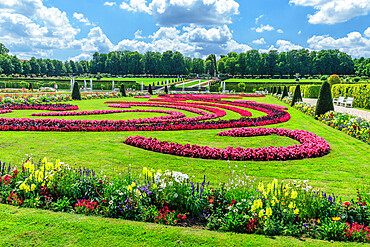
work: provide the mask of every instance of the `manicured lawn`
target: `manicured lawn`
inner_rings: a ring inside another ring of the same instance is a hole
[[[169,84],[171,80],[178,79],[176,78],[101,78],[100,81],[113,81],[117,82],[124,81],[137,81],[135,82],[141,84],[142,81],[146,87],[147,86],[150,84],[151,84],[152,86],[153,82],[155,82],[155,86],[157,86],[157,82],[166,82],[166,80],[169,80]],[[81,77],[83,78],[77,78],[80,80],[90,80],[90,78],[85,78]],[[94,83],[96,80],[97,79],[93,79]]]
[[[254,162],[250,161],[235,162],[195,159],[168,155],[147,151],[123,144],[126,137],[134,135],[140,135],[174,142],[213,146],[223,148],[231,146],[251,147],[255,148],[263,146],[285,146],[297,143],[291,139],[276,136],[244,138],[218,137],[217,133],[221,130],[206,130],[163,132],[72,132],[67,133],[53,132],[1,132],[0,150],[0,158],[2,162],[9,162],[20,165],[25,155],[32,153],[36,160],[46,157],[53,160],[58,158],[71,165],[88,167],[97,170],[103,169],[108,174],[118,170],[125,170],[130,163],[136,172],[144,167],[175,170],[194,175],[199,181],[205,174],[214,187],[223,181],[227,181],[233,169],[243,169],[250,175],[269,182],[274,178],[303,180],[310,179],[312,185],[329,193],[333,192],[345,198],[355,196],[356,189],[370,183],[370,166],[369,145],[350,137],[343,133],[321,123],[293,108],[288,108],[292,118],[287,122],[266,127],[274,127],[294,129],[302,129],[313,132],[322,137],[331,145],[332,149],[331,153],[321,158],[287,161]],[[76,116],[67,118],[74,119],[106,119],[110,120],[127,119],[142,117],[158,116],[157,113],[122,113],[97,116]],[[112,109],[103,103],[108,100],[101,100],[90,100],[70,103],[79,105],[80,110]],[[31,118],[30,113],[39,111],[14,111],[13,113],[1,115],[4,117],[24,117]],[[271,97],[264,98],[252,98],[249,100],[283,105],[284,104]],[[228,111],[224,119],[239,118],[239,114]],[[123,98],[119,100],[140,101],[145,99]],[[255,116],[260,116],[264,113],[252,111]],[[195,114],[185,113],[189,116],[195,116]]]
[[[72,214],[64,213],[57,213],[49,211],[37,209],[19,208],[8,205],[0,204],[0,246],[330,246],[364,246],[364,244],[348,243],[338,242],[332,243],[324,241],[309,239],[298,239],[290,237],[269,237],[261,235],[241,234],[214,232],[201,229],[176,227],[130,221]]]
[[[199,80],[195,80],[195,81],[185,84],[185,87],[189,87],[195,85],[199,85]],[[202,83],[209,80],[204,79],[201,79],[201,83]],[[178,85],[175,87],[184,87],[182,85]],[[204,87],[204,85],[201,86]]]

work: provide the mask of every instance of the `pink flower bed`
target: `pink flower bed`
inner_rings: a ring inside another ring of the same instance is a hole
[[[10,113],[13,111],[9,109],[10,110],[0,110],[0,114]]]
[[[9,110],[9,109],[14,110],[42,110],[57,111],[61,111],[78,110],[78,106],[66,104],[62,104],[61,103],[57,104],[22,104],[0,105],[0,108],[4,110],[4,109]]]
[[[133,136],[129,137],[125,140],[125,144],[151,151],[187,157],[207,159],[244,161],[247,160],[260,161],[283,160],[287,160],[308,158],[319,157],[325,155],[330,152],[330,145],[322,138],[310,132],[301,130],[295,130],[272,128],[244,128],[242,129],[233,129],[219,133],[220,136],[247,137],[252,136],[262,136],[274,134],[281,136],[289,137],[300,142],[302,144],[285,147],[266,147],[253,149],[249,148],[244,149],[240,147],[235,148],[229,147],[225,149],[213,148],[206,146],[202,146],[186,144],[173,143],[165,141],[159,141],[155,138],[148,138],[140,136]]]

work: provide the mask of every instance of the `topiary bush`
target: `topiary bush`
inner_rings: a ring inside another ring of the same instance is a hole
[[[282,94],[281,87],[279,86],[277,90],[277,94],[279,95]]]
[[[126,92],[123,82],[120,87],[120,91],[123,97],[126,97]]]
[[[330,76],[328,80],[329,84],[331,85],[329,86],[332,86],[336,84],[341,84],[342,82],[339,76],[335,74],[334,74]]]
[[[302,96],[300,88],[300,85],[297,85],[295,88],[295,89],[293,97],[291,104],[292,107],[296,102],[302,102],[303,100],[302,101]]]
[[[322,84],[320,91],[319,97],[316,106],[315,117],[317,120],[317,117],[329,111],[334,111],[334,107],[332,97],[330,84],[326,81]]]
[[[149,86],[148,91],[151,96],[153,93],[151,85],[149,83]]]
[[[286,86],[284,86],[282,97],[281,96],[282,99],[288,96],[288,91]]]
[[[77,80],[76,82],[75,80],[72,92],[72,99],[75,100],[81,100],[81,96],[78,84]]]
[[[168,89],[167,84],[164,89],[165,94],[168,94]]]

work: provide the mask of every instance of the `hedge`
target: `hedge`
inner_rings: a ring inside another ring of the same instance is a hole
[[[304,99],[305,98],[317,98],[319,97],[319,93],[321,88],[321,85],[306,85],[301,87],[302,89]]]
[[[49,87],[54,88],[55,84],[59,85],[58,86],[58,89],[70,89],[71,85],[69,80],[57,80],[53,81],[45,80],[36,80],[32,81],[30,80],[26,81],[14,80],[15,81],[3,80],[1,78],[0,84],[0,88],[28,88],[29,86],[29,82],[32,82],[34,90],[35,89],[37,89],[41,87]],[[95,81],[97,80],[93,81],[93,90],[101,90],[101,85],[105,85],[104,86],[105,89],[110,90],[112,89],[112,82],[110,81]],[[115,87],[118,88],[121,83],[124,83],[126,88],[130,88],[133,86],[132,85],[136,84],[135,81],[116,81],[115,83]],[[76,80],[80,86],[84,86],[84,81],[82,80]],[[86,83],[87,87],[90,87],[90,81],[86,79]],[[138,85],[137,88],[139,88]]]
[[[344,97],[354,97],[353,106],[353,107],[357,107],[366,109],[370,109],[370,84],[337,84],[332,87],[332,92],[333,98],[337,98],[341,96]]]

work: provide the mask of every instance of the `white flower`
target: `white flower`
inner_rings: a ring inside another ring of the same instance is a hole
[[[178,196],[177,192],[176,194],[175,192],[174,197],[177,198]]]
[[[121,196],[124,194],[121,192],[118,194]]]
[[[113,200],[112,199],[109,203],[110,205],[113,204]]]
[[[172,186],[173,184],[173,182],[171,181],[167,183],[170,185],[168,186]]]
[[[161,188],[165,189],[166,187],[166,183],[161,183],[160,186]]]

